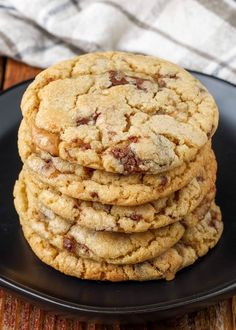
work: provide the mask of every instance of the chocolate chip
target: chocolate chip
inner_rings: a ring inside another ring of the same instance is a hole
[[[137,136],[131,136],[127,138],[129,139],[128,140],[133,143],[137,143],[139,139]]]
[[[214,220],[218,219],[217,218],[217,214],[218,216],[217,212],[216,212],[212,210],[211,213],[211,218]]]
[[[189,225],[188,227],[188,223],[185,223],[187,222],[183,220],[182,222],[181,220],[181,223],[186,231],[187,228],[188,230]]]
[[[161,186],[165,186],[168,182],[168,178],[166,176],[162,176],[160,177],[161,183],[160,181]]]
[[[64,237],[63,240],[63,247],[70,252],[74,253],[76,249],[76,242],[74,238],[72,237]]]
[[[92,198],[98,198],[98,194],[95,192],[91,192],[90,195]]]
[[[143,218],[142,215],[134,213],[129,216],[132,220],[138,221],[142,219]]]
[[[180,197],[180,191],[179,190],[175,192],[174,195],[174,199],[177,203]]]
[[[139,158],[135,156],[134,152],[128,146],[121,148],[115,148],[110,151],[111,154],[117,159],[118,159],[123,166],[124,168],[124,172],[128,174],[129,173],[139,172],[141,171],[140,166],[142,163],[142,162]]]
[[[76,204],[73,204],[73,209],[79,210],[79,207],[78,203],[74,203]]]
[[[178,77],[176,73],[172,74],[168,74],[167,77],[173,79],[178,79]]]
[[[131,76],[133,77],[129,77],[135,81],[135,84],[138,89],[145,91],[147,91],[147,90],[143,85],[144,82],[149,80],[145,79],[136,77]]]
[[[83,151],[90,149],[91,149],[91,145],[88,143],[84,143],[80,145],[80,149]]]
[[[83,167],[83,169],[86,175],[91,178],[95,170],[91,168],[85,167]]]
[[[178,79],[178,77],[176,73],[170,74],[165,74],[165,75],[158,73],[156,73],[153,77],[154,79],[158,84],[160,88],[166,87],[166,81],[164,80],[165,78],[174,79]]]
[[[204,182],[204,177],[202,176],[197,176],[196,179],[198,182]]]
[[[119,71],[115,71],[111,70],[110,72],[109,70],[109,78],[111,82],[111,86],[125,85],[128,84],[135,85],[138,89],[146,91],[147,90],[143,85],[143,83],[150,80],[141,78],[138,77],[125,75],[124,73]]]
[[[209,226],[213,228],[216,228],[216,219],[212,219],[209,223]]]
[[[125,75],[121,72],[117,71],[110,70],[112,71],[109,71],[109,78],[111,82],[112,86],[124,85],[130,83],[125,79]]]
[[[93,123],[94,124],[101,113],[99,112],[95,112],[94,114],[88,117],[79,118],[76,120],[76,124],[79,126],[80,125],[85,125],[89,123]]]
[[[84,118],[80,118],[76,120],[76,124],[79,125],[83,125],[88,124],[88,123],[90,120],[90,118],[88,117]]]

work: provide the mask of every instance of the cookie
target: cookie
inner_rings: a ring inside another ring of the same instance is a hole
[[[118,52],[103,52],[83,55],[68,61],[62,62],[49,68],[38,75],[34,81],[27,89],[23,97],[21,106],[23,114],[30,128],[30,132],[33,143],[43,150],[70,162],[87,167],[121,174],[142,173],[160,173],[177,167],[193,159],[197,153],[207,142],[215,132],[218,122],[218,110],[213,98],[202,84],[188,72],[174,64],[155,57]]]
[[[95,230],[100,230],[129,233],[136,232],[143,232],[152,229],[156,229],[170,224],[179,221],[196,208],[208,194],[208,199],[213,200],[215,195],[215,188],[214,184],[216,175],[216,164],[214,160],[212,163],[208,162],[207,166],[201,169],[201,174],[199,174],[184,187],[166,197],[138,206],[120,206],[103,204],[96,202],[88,202],[72,198],[62,194],[55,189],[39,181],[32,175],[27,174],[23,171],[19,180],[23,180],[34,197],[40,211],[48,217],[52,218],[57,215],[69,221],[76,221],[80,226]]]
[[[66,162],[57,157],[53,157],[46,153],[39,153],[28,154],[23,168],[28,172],[33,174],[39,180],[46,184],[56,188],[62,193],[69,196],[83,200],[92,201],[96,201],[105,204],[129,206],[138,205],[146,203],[167,196],[173,192],[182,188],[202,171],[202,170],[208,162],[213,162],[214,154],[209,143],[201,149],[194,160],[168,172],[165,172],[159,175],[137,174],[132,174],[128,176],[105,172],[98,170],[93,170],[77,165],[73,165]],[[25,149],[27,144],[23,144]]]
[[[72,253],[65,250],[61,250],[52,245],[48,240],[41,237],[28,226],[28,222],[27,213],[22,214],[21,219],[22,228],[26,239],[34,252],[38,257],[42,261],[63,273],[83,279],[97,280],[120,281],[134,280],[141,281],[163,279],[172,280],[179,270],[192,264],[200,257],[206,254],[212,248],[216,245],[223,231],[223,224],[221,220],[221,216],[220,209],[213,204],[207,215],[193,228],[188,229],[181,240],[174,246],[158,257],[135,265],[118,265],[108,264],[104,262],[100,263],[89,259],[79,257]],[[203,261],[201,262],[207,262],[207,259]]]
[[[15,205],[20,217],[25,216],[21,209],[25,209],[29,220],[27,224],[38,234],[43,238],[49,240],[51,244],[60,249],[66,249],[80,257],[91,259],[95,261],[103,262],[120,265],[125,264],[135,264],[158,256],[178,242],[184,233],[184,226],[177,222],[171,225],[155,230],[151,230],[141,233],[128,234],[89,230],[80,226],[75,222],[69,223],[63,219],[58,217],[52,221],[40,212],[31,201],[31,195],[25,186],[23,182],[17,182],[14,193],[15,197]]]

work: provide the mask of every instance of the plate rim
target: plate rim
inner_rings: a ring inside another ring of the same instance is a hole
[[[184,298],[177,299],[167,305],[166,306],[166,302],[156,304],[152,304],[128,307],[123,306],[121,307],[104,307],[84,305],[79,304],[75,303],[69,303],[62,299],[45,294],[41,292],[16,283],[13,281],[6,279],[5,281],[4,276],[0,276],[0,285],[26,297],[37,300],[43,303],[48,303],[54,306],[76,312],[84,312],[96,314],[97,313],[107,315],[122,315],[148,313],[154,312],[169,311],[174,309],[178,309],[184,306],[191,306],[192,304],[199,303],[206,301],[206,302],[226,295],[232,292],[236,292],[236,279],[227,283],[223,286],[218,286],[217,289],[213,289],[207,293],[203,294],[194,294],[188,297],[188,301]]]
[[[109,307],[91,306],[83,304],[75,303],[52,296],[13,281],[6,278],[0,274],[0,287],[11,290],[24,297],[43,303],[48,303],[53,306],[56,307],[69,310],[72,312],[85,312],[94,314],[113,315],[126,315],[131,314],[136,315],[142,313],[149,313],[154,312],[169,311],[180,308],[184,306],[190,306],[197,303],[205,302],[236,292],[236,279],[223,284],[224,285],[219,285],[215,288],[199,294],[193,294],[187,298],[182,298],[176,299],[171,302],[167,302],[148,304],[137,306],[131,306]],[[194,74],[201,75],[227,84],[235,88],[236,88],[236,84],[233,83],[212,75],[194,70],[186,70]],[[25,84],[31,83],[35,78],[31,78],[18,83],[4,90],[0,91],[0,97],[5,94]]]

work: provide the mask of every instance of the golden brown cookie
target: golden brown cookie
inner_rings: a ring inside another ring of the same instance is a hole
[[[218,111],[213,98],[202,84],[188,72],[176,65],[155,57],[118,52],[103,52],[83,55],[68,61],[62,62],[49,68],[38,75],[34,81],[27,89],[22,100],[21,106],[23,114],[29,126],[33,142],[41,149],[70,162],[96,169],[125,174],[138,173],[160,173],[177,167],[193,159],[197,153],[207,142],[215,132],[218,122]]]
[[[57,157],[53,157],[48,153],[41,152],[31,153],[31,149],[26,147],[31,143],[24,143],[26,134],[22,131],[25,126],[23,120],[19,133],[19,150],[25,162],[24,168],[30,173],[46,184],[54,187],[61,192],[69,196],[83,200],[96,201],[105,204],[121,205],[126,206],[138,205],[164,197],[183,187],[195,177],[200,176],[203,169],[208,162],[213,163],[215,158],[213,152],[209,143],[199,151],[196,157],[189,163],[185,163],[181,166],[173,170],[156,175],[140,174],[132,174],[127,176],[96,170],[90,170],[79,165],[73,165]]]
[[[87,258],[100,262],[105,261],[112,264],[132,264],[151,259],[161,254],[177,243],[184,233],[184,226],[177,222],[171,225],[155,230],[151,230],[141,233],[126,234],[101,231],[89,230],[80,226],[75,222],[69,223],[63,219],[58,217],[53,220],[42,214],[35,206],[31,193],[22,181],[17,181],[14,193],[16,209],[21,218],[27,212],[28,221],[27,225],[43,238],[48,239],[51,244],[61,249],[65,248],[74,253],[78,256]],[[22,211],[26,208],[26,212]]]
[[[51,245],[49,241],[41,237],[37,234],[27,225],[28,221],[26,214],[22,215],[21,220],[22,228],[26,239],[34,252],[42,261],[65,274],[84,279],[97,280],[122,281],[132,280],[141,281],[163,279],[170,280],[174,278],[177,271],[194,263],[197,259],[205,254],[216,245],[223,231],[223,224],[221,220],[221,216],[220,209],[213,204],[210,211],[206,215],[195,227],[187,230],[183,238],[174,246],[160,256],[151,260],[133,265],[118,265],[108,264],[105,262],[101,263],[84,258],[78,257],[74,254],[65,250],[61,250]],[[207,262],[206,258],[203,262]]]
[[[201,169],[201,174],[192,179],[186,186],[166,197],[144,204],[137,206],[118,206],[84,201],[69,197],[57,191],[56,187],[52,187],[37,180],[35,176],[28,173],[23,170],[19,179],[23,181],[34,197],[36,205],[44,215],[52,219],[57,215],[69,221],[76,221],[79,225],[88,229],[130,233],[135,232],[143,232],[152,229],[156,229],[181,220],[194,210],[202,201],[206,196],[211,202],[214,198],[215,194],[215,189],[214,185],[215,179],[215,161],[212,164],[208,162],[207,166]]]

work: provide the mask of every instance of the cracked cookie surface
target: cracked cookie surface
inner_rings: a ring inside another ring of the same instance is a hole
[[[193,179],[205,166],[208,162],[212,162],[214,158],[214,154],[209,143],[201,149],[192,161],[170,171],[155,175],[138,173],[127,176],[96,170],[92,170],[79,165],[71,164],[57,157],[53,157],[48,153],[35,150],[31,140],[28,135],[29,131],[23,119],[19,131],[19,149],[22,159],[25,163],[24,167],[27,172],[31,173],[44,183],[54,187],[66,195],[83,200],[100,202],[104,204],[121,205],[138,205],[164,197],[183,187]]]
[[[218,122],[218,111],[213,98],[199,81],[183,69],[171,63],[154,57],[117,52],[106,52],[82,55],[69,61],[62,62],[40,73],[26,91],[22,100],[21,108],[29,126],[33,143],[42,150],[68,161],[88,167],[116,173],[128,174],[137,173],[160,173],[179,166],[195,157],[199,149],[203,147],[215,132]]]

